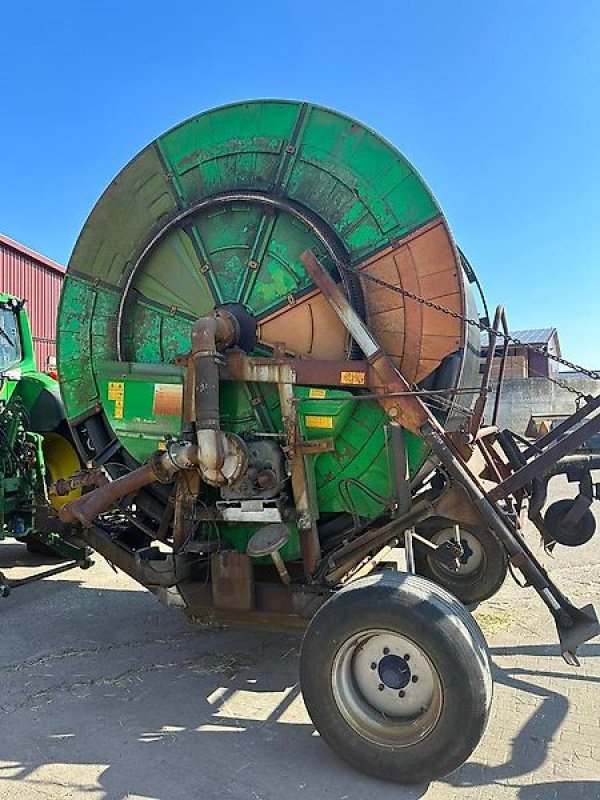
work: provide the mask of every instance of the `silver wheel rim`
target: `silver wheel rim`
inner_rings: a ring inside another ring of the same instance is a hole
[[[396,747],[409,746],[425,738],[436,725],[442,709],[443,697],[439,675],[425,652],[410,638],[382,628],[356,633],[342,644],[335,657],[331,677],[333,693],[339,710],[349,726],[366,739],[380,746]]]
[[[437,567],[451,574],[455,577],[464,578],[471,577],[480,571],[485,561],[485,555],[483,547],[479,539],[467,530],[460,528],[460,540],[464,551],[457,570],[451,570],[443,565],[436,564]],[[439,531],[434,534],[431,539],[432,543],[438,545],[451,540],[455,540],[455,531],[453,527],[449,527]]]

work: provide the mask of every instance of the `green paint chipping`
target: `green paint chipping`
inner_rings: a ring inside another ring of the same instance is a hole
[[[355,264],[442,213],[418,173],[395,148],[365,126],[339,113],[313,105],[275,100],[239,103],[200,114],[159,137],[128,164],[100,198],[77,242],[63,286],[58,322],[58,365],[63,399],[69,420],[79,420],[102,409],[115,436],[134,459],[142,461],[169,436],[180,435],[181,410],[156,413],[156,385],[182,387],[183,375],[175,360],[189,351],[192,321],[224,302],[241,302],[258,319],[291,305],[314,288],[298,258],[310,247],[332,273],[335,267],[313,229],[288,211],[253,200],[215,201],[222,193],[259,192],[286,201],[314,217],[344,249]],[[375,517],[394,500],[385,414],[375,402],[356,402],[349,391],[326,390],[320,401],[310,397],[309,387],[297,387],[301,432],[307,440],[333,436],[335,451],[306,457],[316,485],[317,504],[321,513],[344,511],[362,517]],[[259,433],[281,434],[282,426],[277,388],[266,384],[246,385],[224,381],[221,385],[222,427],[246,437]],[[422,440],[406,435],[409,470],[414,476],[428,454]],[[223,534],[242,551],[256,526],[223,525]],[[294,527],[287,557],[298,556],[298,536]],[[331,427],[319,427],[310,417],[331,420]],[[115,386],[123,384],[122,401]]]

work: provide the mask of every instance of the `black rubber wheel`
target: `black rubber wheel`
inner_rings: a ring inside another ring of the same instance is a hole
[[[354,767],[376,777],[406,783],[420,783],[439,778],[455,770],[468,759],[482,737],[488,719],[492,695],[492,680],[486,642],[478,626],[467,610],[445,590],[421,576],[383,571],[352,583],[337,592],[318,611],[307,628],[302,647],[300,663],[300,681],[306,707],[318,731],[334,751]]]
[[[573,547],[583,545],[593,537],[596,529],[596,521],[591,510],[587,509],[576,525],[575,529],[563,526],[563,518],[571,509],[574,501],[570,499],[564,499],[555,502],[547,509],[544,519],[546,530],[551,539],[561,545]]]
[[[414,547],[416,572],[434,581],[445,588],[466,605],[472,606],[490,598],[500,589],[506,577],[508,566],[508,557],[505,549],[494,533],[470,526],[460,525],[460,537],[464,552],[458,570],[453,571],[450,567],[434,560],[417,541]],[[418,529],[418,533],[436,544],[455,538],[454,526],[445,520],[438,523]]]

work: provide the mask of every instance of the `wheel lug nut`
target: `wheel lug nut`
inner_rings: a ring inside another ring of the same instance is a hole
[[[384,684],[380,683],[382,684],[379,684],[379,688],[378,686],[379,691],[383,691],[385,687],[384,688]]]
[[[375,662],[372,662],[371,665],[371,669],[374,670],[376,669],[377,665]]]
[[[416,683],[418,681],[418,677],[417,675],[413,675],[411,678],[412,683]]]
[[[404,698],[405,696],[405,692],[404,690],[400,690],[398,693],[398,695],[400,698]]]
[[[406,653],[408,654],[404,654],[403,658],[405,661],[409,661],[410,659],[410,654]]]
[[[390,654],[389,653],[390,651],[388,647],[384,647],[383,650],[384,655]]]

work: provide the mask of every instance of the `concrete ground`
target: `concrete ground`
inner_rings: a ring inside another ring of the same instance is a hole
[[[298,683],[299,635],[206,629],[190,626],[180,612],[167,608],[98,558],[96,566],[87,572],[76,571],[20,589],[0,603],[0,718],[4,732],[0,741],[0,797],[15,800],[85,798],[89,800],[225,798],[244,800],[387,800],[446,800],[459,797],[463,800],[592,800],[600,797],[600,639],[581,647],[582,667],[569,668],[558,655],[553,623],[535,593],[519,589],[510,578],[497,596],[481,606],[476,614],[488,637],[495,670],[495,694],[491,720],[485,736],[468,763],[445,780],[408,788],[365,777],[338,759],[315,733],[302,703]],[[561,549],[549,563],[552,575],[577,604],[599,600],[600,562],[598,536],[583,548]],[[32,559],[21,546],[0,545],[0,568],[19,555],[22,566]],[[16,578],[25,572],[18,567],[9,573]]]

